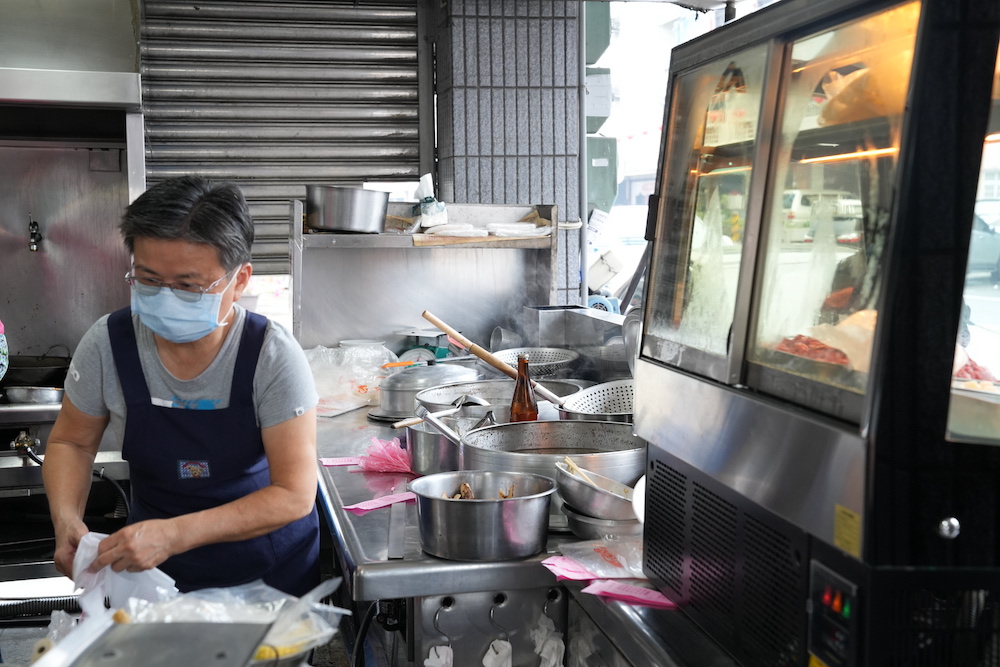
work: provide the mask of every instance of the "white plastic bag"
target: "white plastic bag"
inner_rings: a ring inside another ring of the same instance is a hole
[[[139,572],[115,572],[109,565],[93,573],[88,569],[98,555],[98,545],[108,536],[102,533],[90,532],[83,536],[77,548],[73,564],[73,580],[78,587],[83,589],[79,602],[85,618],[89,616],[97,617],[111,613],[104,605],[105,596],[110,600],[111,609],[119,609],[128,607],[130,599],[139,599],[151,602],[158,602],[176,597],[178,593],[174,580],[161,570],[155,568]]]
[[[643,548],[641,536],[627,536],[569,543],[562,545],[560,550],[564,556],[571,559],[599,578],[647,578],[642,569]]]
[[[413,216],[419,216],[420,227],[427,228],[448,224],[447,210],[445,204],[435,199],[434,195],[432,174],[424,174],[420,179],[415,194],[419,203],[413,207]]]

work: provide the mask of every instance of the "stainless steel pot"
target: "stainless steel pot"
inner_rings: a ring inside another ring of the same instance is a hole
[[[415,366],[407,368],[385,378],[380,384],[380,407],[370,410],[369,414],[377,419],[401,420],[413,416],[417,404],[415,398],[416,394],[425,389],[448,383],[469,381],[480,377],[475,369],[451,364],[434,364],[425,366]]]
[[[555,478],[557,474],[556,462],[562,462],[568,455],[579,467],[595,472],[626,485],[632,486],[646,470],[646,442],[641,438],[632,434],[632,424],[613,422],[590,421],[536,421],[499,424],[473,430],[461,437],[461,469],[500,470],[535,473]],[[554,528],[563,528],[568,525],[561,510],[562,498],[557,495],[552,500],[550,522]]]
[[[421,475],[460,470],[460,446],[432,425],[424,422],[407,426],[406,431],[406,449],[411,471]],[[480,423],[483,419],[476,417],[441,417],[445,425],[460,436]]]
[[[554,480],[543,475],[502,471],[467,471],[436,473],[411,481],[407,486],[417,497],[417,509],[421,546],[424,551],[440,558],[468,561],[491,561],[524,558],[544,550],[548,537],[550,499],[557,488]],[[462,482],[470,484],[477,499],[469,500],[452,498]],[[513,487],[513,498],[499,499],[498,492]]]
[[[6,402],[12,404],[57,404],[62,402],[64,392],[63,388],[25,386],[27,387],[7,387],[3,390]]]
[[[389,193],[359,188],[312,185],[306,185],[306,225],[311,228],[328,231],[371,233],[380,233],[384,229]]]

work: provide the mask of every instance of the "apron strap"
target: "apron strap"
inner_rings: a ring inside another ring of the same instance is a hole
[[[127,404],[133,403],[150,404],[151,398],[142,369],[135,336],[130,307],[126,307],[110,314],[108,320],[108,328],[112,351],[123,393]]]
[[[244,325],[232,379],[232,384],[230,392],[230,405],[253,405],[253,383],[260,351],[263,345],[268,318],[246,310]]]

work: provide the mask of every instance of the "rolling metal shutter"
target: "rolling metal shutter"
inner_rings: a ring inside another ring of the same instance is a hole
[[[289,199],[304,199],[306,184],[355,185],[371,180],[417,180],[420,171],[418,107],[418,54],[417,0],[375,1],[211,1],[145,0],[141,50],[147,186],[173,176],[194,173],[239,184],[249,199],[257,228],[253,251],[256,274],[288,273]]]

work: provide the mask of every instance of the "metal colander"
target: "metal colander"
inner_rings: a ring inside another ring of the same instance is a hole
[[[579,357],[579,353],[568,349],[541,347],[523,347],[503,350],[496,352],[495,356],[505,363],[516,369],[519,355],[526,354],[528,358],[530,376],[534,379],[547,376],[568,365]]]
[[[559,410],[562,419],[579,420],[596,420],[626,422],[631,423],[633,414],[634,384],[633,379],[628,379],[598,384],[580,391],[567,398]]]

